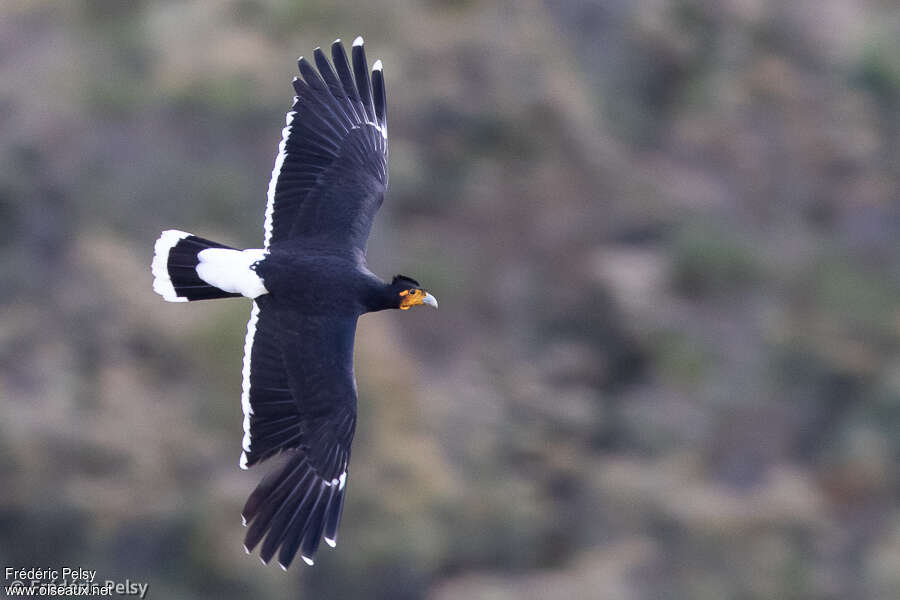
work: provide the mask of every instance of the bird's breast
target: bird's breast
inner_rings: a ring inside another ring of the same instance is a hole
[[[257,264],[256,271],[265,284],[273,302],[302,313],[313,315],[360,314],[362,300],[360,288],[360,273],[355,262],[348,258],[323,254],[293,252],[289,253],[272,253]]]

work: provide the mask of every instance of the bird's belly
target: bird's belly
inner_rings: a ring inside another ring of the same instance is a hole
[[[273,303],[304,314],[317,315],[352,313],[359,314],[356,298],[356,270],[354,265],[345,260],[328,257],[304,257],[300,258],[271,256],[257,265],[257,272],[265,284]]]

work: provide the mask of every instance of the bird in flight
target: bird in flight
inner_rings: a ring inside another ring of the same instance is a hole
[[[353,346],[358,316],[386,309],[406,310],[421,304],[437,308],[437,300],[413,279],[399,274],[386,283],[369,270],[366,260],[366,242],[387,186],[387,135],[385,86],[380,59],[369,71],[361,36],[354,41],[349,61],[340,39],[331,44],[331,63],[319,47],[312,53],[316,67],[302,57],[297,61],[302,78],[292,80],[296,95],[286,121],[268,189],[264,226],[264,248],[239,250],[180,230],[164,230],[156,243],[152,265],[153,289],[167,301],[178,302],[241,296],[253,299],[244,348],[242,397],[244,435],[239,465],[244,470],[280,453],[284,460],[261,480],[246,502],[242,514],[247,530],[244,546],[248,554],[261,544],[259,558],[267,564],[277,552],[279,565],[286,570],[299,551],[303,560],[311,566],[321,540],[334,547],[345,497],[351,448],[357,417],[357,390],[353,367]]]

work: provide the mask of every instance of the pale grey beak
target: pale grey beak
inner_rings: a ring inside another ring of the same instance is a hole
[[[434,296],[426,292],[425,296],[422,301],[423,303],[428,305],[436,309],[438,308],[438,302]]]

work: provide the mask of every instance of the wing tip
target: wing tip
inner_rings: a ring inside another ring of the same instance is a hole
[[[362,36],[357,36],[354,40],[352,45],[355,47],[359,46],[363,46],[364,42],[364,40]]]
[[[382,71],[383,69],[383,65],[381,59],[377,59],[379,60],[376,60],[372,67],[373,71]]]
[[[324,540],[329,547],[334,548],[336,547],[336,540],[328,537],[324,537]]]

